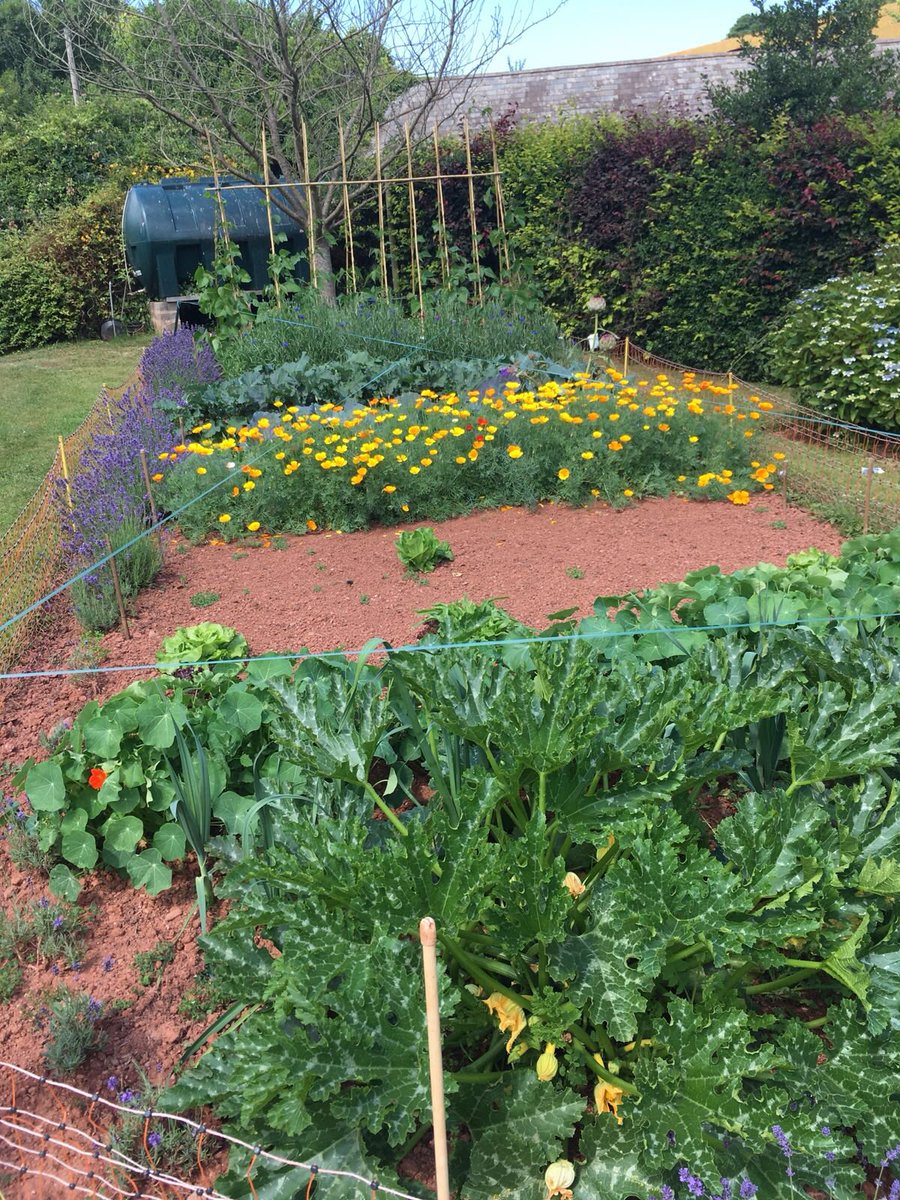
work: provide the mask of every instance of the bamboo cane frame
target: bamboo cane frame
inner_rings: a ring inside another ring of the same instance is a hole
[[[265,205],[269,236],[271,257],[274,259],[276,251],[274,232],[271,209],[270,182],[266,132],[264,124],[261,131],[262,154],[264,177],[264,189]],[[278,278],[276,273],[272,278],[273,280],[277,307],[281,308],[280,287]]]
[[[68,507],[70,511],[74,508],[70,480],[63,437],[59,434],[58,439],[58,449],[62,470],[62,475],[64,480]]]
[[[126,613],[115,555],[110,538],[106,536],[104,540],[109,556],[109,565],[112,577],[115,597],[120,618],[126,639],[131,640],[132,636]]]
[[[352,220],[347,171],[344,131],[341,119],[338,120],[339,144],[341,163],[342,190],[345,224],[346,238],[350,271],[351,292],[356,293],[357,284]]]
[[[418,225],[415,192],[415,186],[413,180],[413,166],[411,142],[409,127],[405,124],[404,129],[408,169],[410,179],[408,187],[410,210],[410,234],[411,238],[410,253],[411,270],[419,302],[419,313],[420,317],[424,316],[424,302],[418,239]]]
[[[380,127],[376,122],[374,134],[375,138],[375,157],[377,201],[379,232],[379,251],[381,278],[383,295],[387,300],[389,293],[387,262],[387,254],[385,232],[385,200],[381,166],[381,150]]]
[[[314,289],[318,291],[318,273],[316,261],[315,212],[310,176],[309,163],[307,130],[305,121],[301,121],[301,130],[302,152],[306,194],[306,201],[308,218],[307,225],[307,253],[310,275],[310,283]]]
[[[511,268],[505,219],[505,206],[503,196],[494,124],[492,120],[489,125],[491,141],[492,161],[494,176],[495,203],[498,225],[501,235],[499,259],[502,273],[507,280],[511,273]]]
[[[450,274],[449,247],[447,237],[446,214],[440,158],[439,137],[436,122],[433,127],[433,137],[435,156],[436,178],[436,189],[439,217],[439,230],[438,237],[442,276],[442,280],[445,287],[449,284]]]
[[[472,169],[471,140],[468,120],[467,116],[464,120],[464,136],[467,172],[469,217],[471,236],[473,263],[476,273],[476,291],[479,302],[483,302],[482,276],[480,258],[478,250],[477,222],[476,215],[474,185]]]
[[[436,945],[437,938],[435,922],[430,916],[420,920],[419,933],[422,952],[431,1099],[437,1200],[450,1200],[449,1165],[447,1138],[440,1022],[439,987],[437,968]]]

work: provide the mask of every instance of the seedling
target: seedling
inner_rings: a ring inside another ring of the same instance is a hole
[[[576,580],[584,578],[585,572],[576,566],[569,566],[565,572],[568,577]]]
[[[220,593],[213,591],[200,591],[191,595],[190,602],[191,606],[195,608],[204,608],[210,606],[220,600]]]

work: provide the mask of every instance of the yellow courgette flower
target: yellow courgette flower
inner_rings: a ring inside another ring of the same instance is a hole
[[[497,1016],[500,1032],[511,1032],[506,1046],[507,1054],[511,1049],[516,1039],[525,1028],[526,1022],[524,1011],[519,1004],[500,993],[493,993],[483,1002],[493,1014]]]

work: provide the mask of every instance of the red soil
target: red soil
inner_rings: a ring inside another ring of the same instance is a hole
[[[574,511],[546,504],[535,511],[483,512],[446,522],[435,530],[451,544],[455,557],[421,583],[406,578],[394,550],[394,531],[379,529],[347,535],[324,533],[277,540],[268,547],[245,548],[238,544],[191,547],[176,539],[167,545],[166,565],[156,585],[137,598],[129,642],[118,629],[104,637],[105,666],[152,663],[161,639],[178,627],[207,619],[234,626],[247,637],[252,651],[357,649],[376,633],[397,645],[414,639],[423,622],[415,610],[467,595],[475,600],[496,596],[515,617],[538,626],[555,610],[578,605],[579,615],[591,613],[594,597],[681,578],[688,571],[717,562],[726,572],[764,560],[782,564],[787,555],[812,545],[835,553],[842,538],[833,528],[769,495],[745,507],[671,499],[646,501],[618,513],[600,505]],[[181,928],[193,898],[192,874],[186,867],[171,890],[153,899],[108,873],[88,877],[79,903],[95,907],[79,973],[51,974],[50,964],[25,964],[25,980],[11,1002],[0,1008],[1,1058],[39,1072],[43,1042],[29,1012],[40,1004],[39,993],[63,982],[110,1005],[115,999],[133,999],[131,1007],[105,1016],[106,1047],[84,1066],[76,1082],[90,1091],[116,1075],[120,1087],[139,1087],[138,1066],[157,1081],[165,1080],[185,1042],[204,1027],[175,1012],[200,967],[196,918]],[[87,678],[40,678],[0,683],[0,763],[18,764],[39,751],[38,735],[75,714],[89,696],[106,697],[147,670]],[[76,626],[64,609],[56,608],[20,669],[64,668],[79,639]],[[14,867],[0,848],[0,899],[6,911],[47,894],[45,878]],[[141,989],[133,956],[175,938],[177,953],[156,987]],[[58,1111],[48,1089],[18,1085],[18,1098],[55,1116]],[[58,1194],[31,1177],[3,1187],[6,1198]],[[202,611],[190,606],[192,594],[217,591],[221,598]],[[0,1106],[11,1103],[10,1074],[0,1070]],[[0,1143],[0,1160],[12,1153]]]

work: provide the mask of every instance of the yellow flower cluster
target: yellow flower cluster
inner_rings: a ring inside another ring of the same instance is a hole
[[[168,467],[189,457],[206,459],[216,454],[234,460],[246,455],[264,463],[266,477],[276,470],[288,478],[301,471],[308,487],[312,470],[330,473],[356,488],[376,484],[378,494],[403,500],[405,491],[434,466],[467,468],[498,448],[515,471],[548,467],[559,481],[598,495],[607,456],[623,455],[626,465],[646,434],[661,446],[673,439],[671,455],[685,455],[687,472],[703,450],[702,437],[713,413],[739,421],[755,422],[769,405],[751,397],[752,411],[740,412],[731,395],[734,388],[710,384],[687,372],[676,384],[663,374],[633,382],[611,368],[599,379],[582,374],[567,382],[551,381],[530,390],[512,379],[503,389],[440,394],[425,388],[410,405],[386,397],[350,408],[326,404],[316,411],[301,413],[297,406],[276,402],[277,416],[260,418],[254,425],[229,426],[222,437],[212,438],[208,422],[190,431],[197,438],[158,456]],[[714,481],[730,487],[733,503],[745,503],[730,469],[700,473],[695,482],[701,490]],[[754,463],[741,469],[742,478],[771,490],[775,464]],[[231,495],[251,494],[264,469],[247,463],[239,468],[247,478]],[[543,458],[544,438],[554,433],[548,444],[564,461]],[[279,446],[270,456],[259,453],[275,439]],[[207,473],[204,464],[192,468],[199,476]],[[635,493],[629,486],[621,494],[628,498]],[[253,517],[266,517],[258,507]]]

